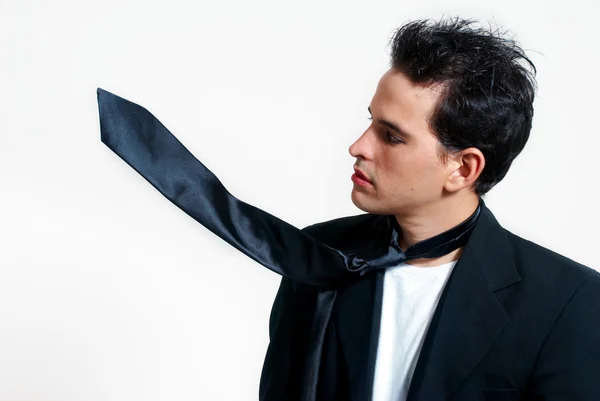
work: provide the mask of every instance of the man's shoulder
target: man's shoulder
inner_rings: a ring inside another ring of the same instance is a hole
[[[541,275],[547,278],[561,278],[570,281],[583,282],[595,276],[595,280],[600,280],[600,272],[558,252],[533,241],[513,233],[509,230],[505,230],[513,249],[513,255],[521,273],[525,275]]]

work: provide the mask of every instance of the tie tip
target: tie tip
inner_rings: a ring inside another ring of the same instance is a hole
[[[113,96],[115,95],[110,92],[105,90],[105,89],[98,87],[97,86],[96,92],[98,100],[112,95]]]

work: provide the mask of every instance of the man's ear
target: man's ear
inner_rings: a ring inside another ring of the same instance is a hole
[[[447,178],[444,189],[449,192],[455,192],[467,187],[467,188],[472,186],[481,174],[485,166],[485,157],[479,149],[473,147],[448,155],[448,164],[450,173]]]

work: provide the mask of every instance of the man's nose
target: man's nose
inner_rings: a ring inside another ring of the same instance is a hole
[[[367,130],[353,143],[349,146],[349,152],[352,157],[357,158],[371,159],[373,155],[371,143],[370,145],[369,140],[369,130]]]

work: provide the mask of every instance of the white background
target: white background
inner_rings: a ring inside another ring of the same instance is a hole
[[[353,159],[347,149],[368,125],[366,110],[381,74],[388,68],[388,41],[395,28],[410,19],[454,15],[489,21],[512,31],[538,67],[539,92],[531,138],[505,179],[490,192],[485,201],[505,228],[589,266],[600,268],[596,229],[600,223],[598,208],[598,104],[600,59],[597,44],[598,2],[578,0],[566,2],[524,1],[360,1],[170,1],[126,0],[80,1],[0,0],[0,401],[257,400],[260,372],[268,341],[268,317],[280,278],[235,250],[177,208],[100,142],[95,88],[100,87],[147,107],[239,198],[298,226],[361,212],[350,200]]]

